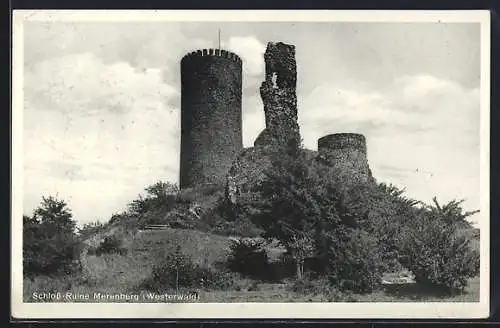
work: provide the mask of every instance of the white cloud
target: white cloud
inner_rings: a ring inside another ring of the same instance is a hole
[[[82,54],[44,61],[37,64],[25,77],[24,147],[25,173],[25,211],[29,213],[40,201],[42,195],[57,194],[69,201],[77,220],[84,222],[98,218],[109,218],[110,214],[120,210],[146,186],[159,179],[176,182],[178,173],[179,131],[179,109],[168,108],[169,99],[177,95],[175,89],[162,81],[160,69],[137,70],[125,63],[104,64],[93,55]]]
[[[92,22],[46,22],[34,21],[25,23],[25,61],[28,65],[52,58],[59,58],[74,54],[91,53],[102,59],[106,63],[125,62],[134,67],[143,67],[156,68],[171,64],[179,59],[183,54],[191,49],[192,42],[186,43],[186,39],[197,42],[192,36],[193,32],[198,29],[199,23],[195,22],[190,23],[168,22],[136,22],[118,23]]]
[[[32,69],[26,72],[25,81],[26,97],[30,100],[44,105],[45,109],[86,113],[98,113],[104,109],[122,112],[126,112],[139,107],[145,110],[161,108],[163,104],[162,99],[174,96],[176,92],[175,88],[163,83],[160,69],[146,69],[139,71],[124,62],[119,62],[107,65],[94,55],[90,53],[84,53],[65,56],[61,58],[49,59],[36,64]]]

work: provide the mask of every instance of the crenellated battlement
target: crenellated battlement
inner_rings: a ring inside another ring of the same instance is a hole
[[[360,150],[362,152],[366,154],[367,151],[366,142],[364,135],[355,133],[339,133],[335,134],[330,134],[325,136],[318,139],[318,151],[326,151],[340,149],[347,149],[347,148]]]
[[[189,60],[193,60],[198,59],[201,57],[218,57],[225,58],[231,60],[240,64],[242,63],[242,59],[236,54],[232,52],[226,50],[209,48],[207,49],[202,49],[194,51],[191,52],[187,54],[182,58],[181,63]]]

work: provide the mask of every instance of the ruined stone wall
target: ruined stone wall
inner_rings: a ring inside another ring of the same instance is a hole
[[[334,168],[334,172],[341,177],[342,181],[349,182],[357,182],[366,183],[372,181],[372,174],[368,164],[366,140],[364,136],[360,134],[350,133],[339,133],[337,134],[330,134],[318,139],[318,155],[317,160]]]
[[[297,147],[300,145],[300,135],[297,114],[297,98],[296,94],[297,72],[295,57],[295,46],[286,44],[280,42],[276,43],[269,42],[264,55],[265,65],[265,80],[261,85],[260,92],[264,106],[266,129],[259,135],[254,144],[255,147],[271,146],[276,147],[286,146]]]
[[[226,175],[230,168],[233,161],[243,148],[242,139],[242,60],[235,54],[227,51],[215,49],[205,49],[187,54],[181,61],[181,151],[180,174],[180,188],[184,188],[207,183],[224,184]]]
[[[252,195],[249,191],[263,180],[265,169],[271,165],[269,153],[282,148],[289,150],[297,150],[300,144],[300,135],[298,122],[296,89],[297,77],[297,69],[295,59],[295,47],[280,42],[276,43],[269,42],[264,55],[265,65],[265,81],[261,84],[260,92],[264,106],[266,128],[260,133],[254,143],[254,147],[245,149],[234,162],[228,173],[226,184],[227,196],[231,203],[244,203],[250,200]]]

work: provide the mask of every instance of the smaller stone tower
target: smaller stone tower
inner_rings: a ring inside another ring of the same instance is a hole
[[[333,167],[338,175],[342,177],[344,181],[367,183],[373,178],[369,166],[367,158],[367,152],[366,139],[362,134],[348,133],[340,133],[336,134],[330,134],[318,139],[318,160]]]

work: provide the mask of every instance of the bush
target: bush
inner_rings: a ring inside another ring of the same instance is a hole
[[[262,230],[257,227],[249,220],[239,218],[233,221],[229,221],[221,220],[216,223],[216,225],[211,228],[211,232],[221,235],[228,236],[235,236],[247,238],[255,238],[261,235]]]
[[[460,207],[462,201],[453,200],[441,206],[434,197],[432,205],[426,207],[423,203],[408,198],[403,195],[404,191],[391,185],[379,184],[372,189],[367,206],[368,212],[363,225],[378,242],[382,262],[388,271],[395,271],[400,270],[404,267],[413,273],[417,282],[431,288],[451,291],[463,289],[467,284],[468,279],[477,275],[479,270],[479,253],[472,249],[471,243],[472,237],[461,232],[466,228],[470,229],[470,224],[464,219],[478,211],[466,212]]]
[[[232,239],[230,247],[231,252],[228,261],[228,268],[233,271],[240,273],[245,276],[264,278],[270,278],[265,276],[269,267],[268,257],[266,251],[262,249],[263,241],[252,239]]]
[[[174,254],[168,254],[164,260],[159,264],[154,266],[151,277],[144,282],[143,287],[149,290],[158,291],[164,291],[164,289],[195,288],[218,289],[226,289],[232,286],[234,283],[232,275],[226,272],[218,271],[194,264],[191,258],[180,251],[179,246]]]
[[[113,213],[111,217],[109,221],[108,220],[108,225],[116,224],[117,223],[121,223],[121,221],[125,220],[130,216],[124,213]]]
[[[256,199],[252,205],[251,221],[264,231],[262,237],[278,240],[295,261],[297,278],[301,279],[304,272],[304,263],[306,258],[313,256],[315,252],[314,245],[316,235],[323,233],[327,224],[323,225],[322,223],[328,221],[329,228],[334,229],[341,224],[337,211],[336,183],[325,183],[327,179],[313,166],[309,165],[304,152],[292,155],[278,152],[271,155],[271,166],[265,170],[263,180],[254,190]]]
[[[158,209],[149,211],[139,216],[137,220],[139,229],[142,229],[149,225],[157,224],[166,225],[174,229],[194,229],[196,225],[196,222],[192,215],[187,208],[183,208],[183,206],[179,205],[166,212]]]
[[[238,207],[229,203],[224,194],[217,199],[214,205],[204,211],[202,217],[201,215],[200,223],[204,224],[204,228],[215,234],[227,236],[233,236],[254,238],[260,236],[262,230],[252,223],[248,215],[243,215],[238,211]]]
[[[94,248],[88,248],[88,254],[99,256],[103,254],[116,254],[123,255],[127,253],[127,249],[122,247],[122,241],[117,237],[113,235],[109,236],[106,236],[102,242],[100,243],[98,247]]]
[[[348,240],[343,247],[339,247],[339,244],[333,244],[327,257],[328,265],[327,272],[331,285],[337,286],[341,291],[352,291],[360,293],[365,293],[372,292],[380,286],[384,269],[384,265],[382,261],[382,257],[383,251],[379,247],[375,238],[363,230],[354,230],[350,235]]]
[[[167,182],[158,181],[158,182],[145,188],[146,196],[139,195],[137,199],[132,201],[129,205],[129,213],[134,216],[139,216],[152,211],[169,212],[176,204],[179,191],[177,185]]]
[[[470,247],[471,240],[464,236],[460,236],[455,233],[455,227],[442,220],[428,213],[424,213],[415,223],[412,228],[408,229],[403,250],[406,260],[404,264],[410,269],[415,276],[416,282],[425,285],[433,286],[442,290],[452,291],[457,290],[461,290],[468,285],[468,280],[476,276],[479,272],[479,252]]]
[[[176,229],[194,229],[196,225],[196,220],[190,212],[188,207],[182,209],[182,205],[177,207],[168,213],[164,216],[164,224],[168,224],[171,228]]]
[[[80,240],[84,240],[91,236],[96,234],[104,230],[105,226],[106,225],[99,221],[97,221],[93,222],[87,223],[82,226],[82,228],[78,228],[78,233]]]
[[[36,275],[51,275],[68,274],[79,269],[79,255],[81,246],[75,233],[76,224],[72,217],[71,211],[65,202],[52,197],[47,198],[43,197],[41,204],[35,211],[33,217],[23,216],[23,272],[26,277],[32,277]]]
[[[212,196],[223,195],[225,189],[224,185],[214,184],[205,184],[205,185],[189,188],[184,189],[179,193],[177,198],[177,202],[185,204],[190,204],[204,198],[208,196]]]

